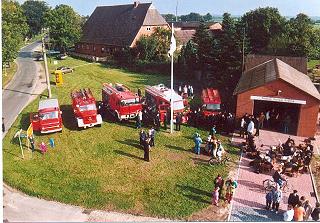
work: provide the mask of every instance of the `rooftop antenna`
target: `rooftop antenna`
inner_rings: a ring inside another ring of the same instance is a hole
[[[177,0],[176,7],[176,22],[178,22],[178,0]]]

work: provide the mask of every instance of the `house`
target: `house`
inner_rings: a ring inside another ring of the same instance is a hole
[[[140,3],[136,1],[132,4],[109,6],[101,6],[97,7],[84,25],[82,37],[75,47],[75,52],[79,54],[89,55],[99,57],[105,57],[116,51],[121,50],[127,47],[134,47],[138,39],[143,35],[151,35],[157,27],[170,28],[168,24],[156,9],[152,3]]]
[[[240,119],[245,113],[258,115],[262,112],[266,113],[274,108],[275,114],[278,114],[273,126],[270,125],[271,129],[282,132],[284,131],[284,123],[288,123],[288,133],[305,137],[314,137],[318,128],[316,127],[320,102],[320,94],[307,75],[285,62],[278,58],[286,59],[283,57],[276,57],[271,59],[246,70],[241,77],[234,92],[237,97],[236,117]],[[299,58],[295,59],[291,58],[291,61],[299,60]],[[303,66],[299,65],[300,69],[304,70]]]
[[[180,46],[182,45],[186,45],[189,40],[191,40],[196,32],[197,26],[198,28],[200,24],[201,23],[197,21],[195,22],[175,22],[173,23],[174,27],[175,35],[177,39],[179,42]],[[210,33],[217,33],[221,31],[222,30],[222,26],[220,23],[210,22],[205,24],[208,26]]]

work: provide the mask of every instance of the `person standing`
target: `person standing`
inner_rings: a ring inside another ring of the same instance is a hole
[[[230,204],[234,194],[235,190],[236,189],[238,185],[236,181],[231,179],[229,179],[226,183],[227,188],[226,191],[226,198],[225,198],[228,203]]]
[[[212,204],[218,206],[219,198],[219,191],[220,191],[219,187],[215,187],[212,194]]]
[[[143,130],[141,130],[139,135],[140,137],[139,136],[140,140],[140,146],[144,147],[144,141],[145,141],[147,137],[145,131]]]
[[[148,162],[150,162],[150,146],[149,141],[150,143],[150,138],[147,137],[144,141],[143,143],[144,153],[144,160]]]
[[[282,192],[279,185],[277,185],[273,195],[274,195],[273,198],[272,209],[275,210],[275,213],[278,213],[279,209],[279,207],[282,197]]]
[[[201,139],[199,134],[197,133],[196,132],[194,141],[195,143],[195,153],[199,155],[200,155],[200,148],[202,141],[202,139]]]
[[[190,87],[190,95],[193,99],[194,92],[194,90],[191,84]]]
[[[302,208],[302,203],[300,200],[297,205],[294,209],[294,221],[303,221],[304,219],[305,211],[303,207]]]
[[[224,181],[220,174],[218,174],[218,175],[214,180],[214,185],[215,189],[217,186],[219,189],[219,198],[222,198],[222,192],[224,184]]]
[[[269,210],[270,210],[274,195],[274,191],[273,189],[267,193],[266,196],[266,209]]]
[[[291,204],[293,208],[298,204],[299,200],[299,195],[297,194],[297,190],[293,190],[293,193],[290,194],[288,199],[288,203],[290,206]]]
[[[259,124],[259,117],[255,117],[254,120],[255,125],[256,127],[256,131],[255,136],[259,136],[260,125]]]
[[[265,117],[266,123],[265,121],[266,127],[267,128],[271,127],[270,126],[270,113],[269,109],[266,113]]]
[[[33,135],[32,137],[28,137],[30,144],[31,151],[34,152],[35,150],[35,145]]]
[[[305,212],[304,221],[308,221],[310,216],[312,212],[312,208],[309,202],[309,200],[306,200],[304,204],[304,208]]]
[[[314,209],[311,214],[312,220],[317,221],[320,219],[320,203],[318,202],[316,202],[316,207]]]
[[[248,135],[251,134],[249,135],[253,136],[254,128],[254,123],[252,118],[248,119],[250,120],[248,125],[247,130]]]
[[[139,87],[137,92],[140,99],[142,95],[141,90]]]
[[[210,133],[209,134],[213,136],[214,135],[216,134],[216,125],[212,125],[214,126],[210,129]]]
[[[283,220],[286,221],[292,221],[294,216],[294,211],[292,205],[289,204],[288,206],[288,210],[285,212],[284,212],[283,216]]]
[[[181,97],[182,91],[182,87],[180,83],[178,90],[178,93]]]
[[[183,89],[183,97],[185,97],[188,93],[188,89],[186,84]]]
[[[141,128],[142,118],[142,111],[139,111],[137,116],[136,117],[136,128],[139,128],[137,129]]]
[[[158,110],[157,111],[155,119],[156,130],[159,131],[160,129],[160,114]]]
[[[263,112],[261,112],[259,118],[259,123],[258,121],[259,129],[265,128],[264,127],[264,122],[266,117],[265,116]]]
[[[190,85],[187,86],[187,92],[189,98],[191,95]]]
[[[163,122],[164,126],[164,130],[167,130],[167,113],[164,113],[164,117],[163,120],[164,118]]]
[[[150,144],[149,142],[150,146],[150,147],[154,147],[155,145],[155,130],[153,127],[149,130]]]
[[[246,138],[245,137],[245,131],[246,133],[245,129],[246,121],[245,123],[245,119],[246,118],[242,117],[240,123],[240,137]]]
[[[181,127],[182,117],[180,113],[179,112],[176,116],[176,124],[175,122],[176,126],[176,131],[180,131],[181,129]]]

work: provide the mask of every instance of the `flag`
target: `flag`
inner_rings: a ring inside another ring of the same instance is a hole
[[[172,23],[172,34],[171,38],[170,49],[168,53],[170,58],[172,55],[173,57],[173,54],[176,50],[176,40],[174,36],[174,32],[173,25]]]

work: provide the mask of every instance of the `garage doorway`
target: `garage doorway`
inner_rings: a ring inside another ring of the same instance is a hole
[[[265,115],[267,111],[270,111],[270,120],[264,122],[263,129],[285,133],[285,125],[287,128],[288,134],[296,135],[297,133],[298,126],[300,113],[301,105],[299,104],[280,102],[265,101],[259,100],[254,100],[254,107],[253,114],[258,117],[262,111]]]

